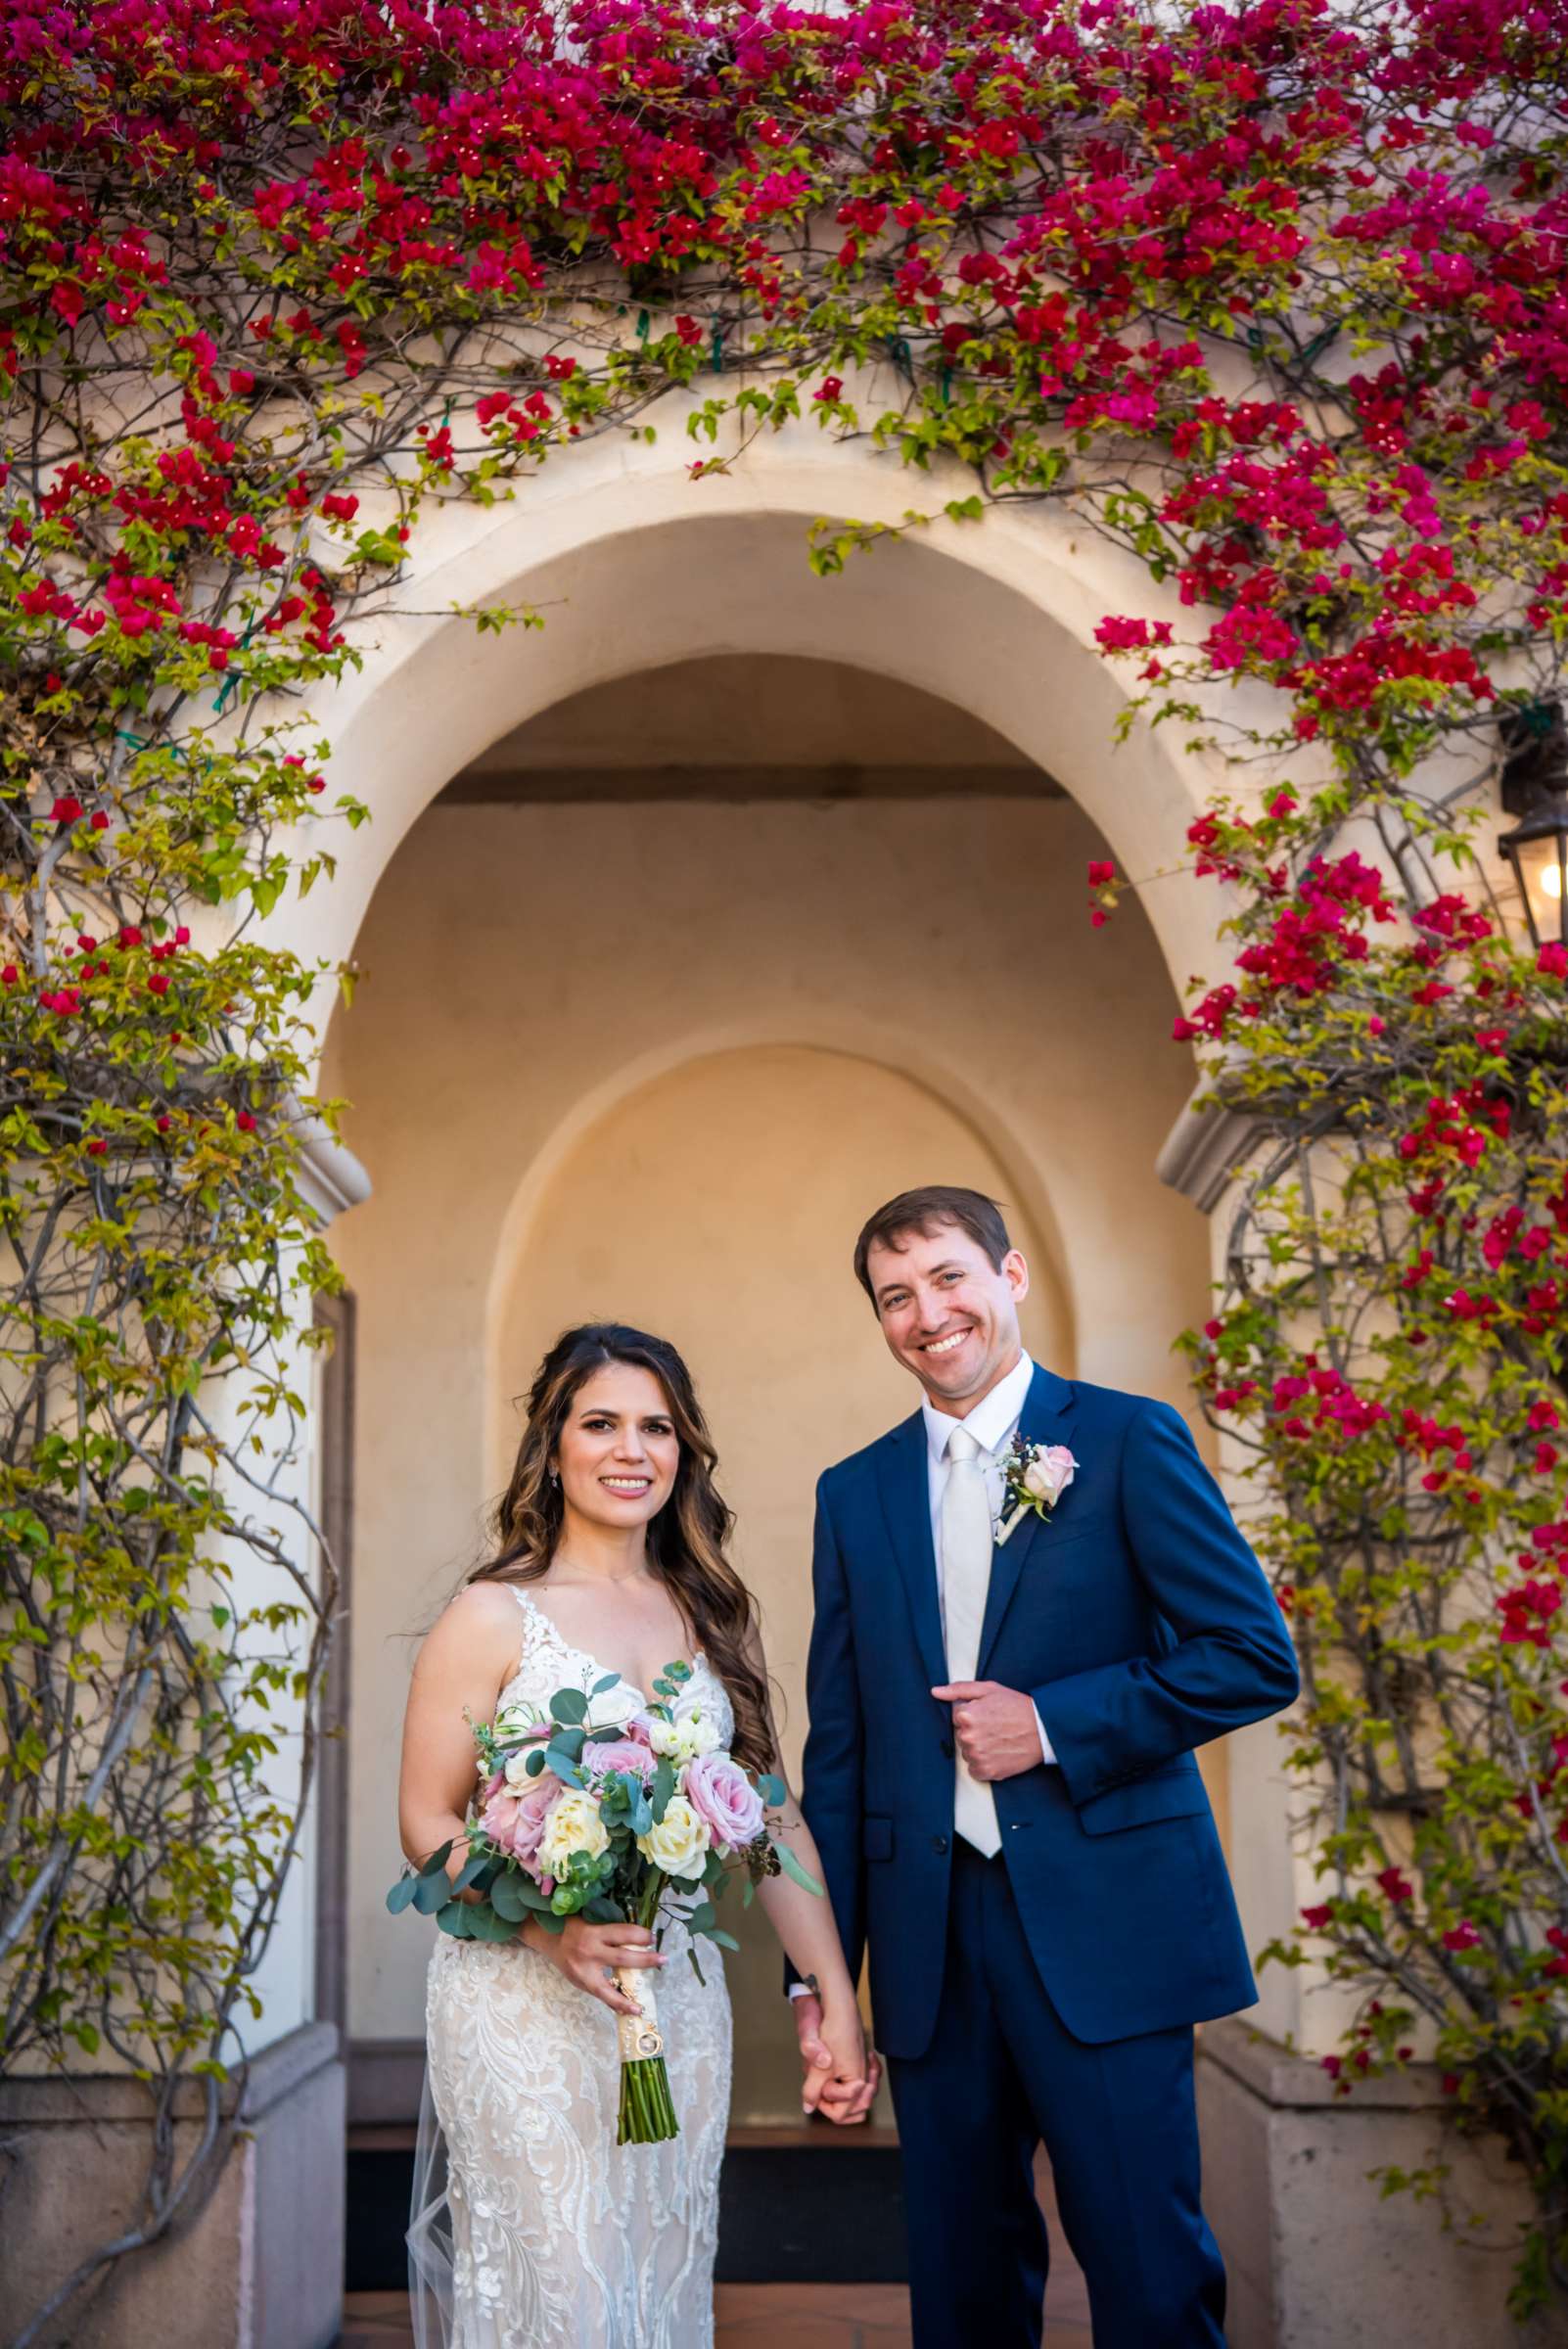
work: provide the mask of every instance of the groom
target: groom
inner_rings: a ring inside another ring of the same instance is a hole
[[[1256,1989],[1194,1747],[1291,1702],[1298,1673],[1276,1602],[1177,1412],[1165,1404],[1057,1376],[1023,1354],[1017,1314],[1030,1278],[994,1202],[964,1188],[905,1192],[869,1219],[853,1260],[890,1350],[921,1386],[921,1408],[890,1434],[826,1472],[818,1486],[804,1797],[853,1974],[867,1944],[876,2039],[888,2057],[902,2156],[915,2349],[1032,2349],[1039,2342],[1048,2249],[1031,2168],[1044,2141],[1066,2235],[1086,2276],[1096,2349],[1222,2349],[1224,2271],[1200,2206],[1192,2024],[1251,2004]],[[791,1984],[811,2096],[820,2008],[807,1988]],[[1019,1509],[1018,1435],[1053,1506]],[[853,2117],[870,2096],[828,2083],[820,2096],[835,2118]]]

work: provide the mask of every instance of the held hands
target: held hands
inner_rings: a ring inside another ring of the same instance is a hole
[[[1005,1779],[1041,1764],[1043,1757],[1035,1704],[1028,1694],[989,1681],[964,1681],[934,1687],[933,1696],[951,1703],[955,1742],[972,1778],[980,1782]]]
[[[819,2112],[841,2127],[864,2121],[879,2089],[881,2073],[879,2058],[865,2048],[858,2011],[852,2003],[845,2011],[831,2010],[825,2015],[821,1999],[808,1994],[791,2001],[804,2067],[803,2109],[807,2115]]]
[[[655,1948],[653,1933],[645,1927],[626,1921],[597,1924],[572,1914],[559,1934],[550,1934],[530,1918],[522,1935],[528,1945],[549,1958],[566,1978],[619,2014],[637,2015],[641,2010],[612,1981],[610,1968],[660,1968],[668,1961]]]

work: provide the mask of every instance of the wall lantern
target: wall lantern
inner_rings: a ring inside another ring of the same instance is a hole
[[[1496,844],[1511,864],[1525,909],[1531,940],[1537,948],[1552,941],[1568,945],[1568,731],[1561,703],[1547,702],[1529,705],[1505,717],[1500,726],[1504,755],[1500,795],[1504,812],[1522,819]]]

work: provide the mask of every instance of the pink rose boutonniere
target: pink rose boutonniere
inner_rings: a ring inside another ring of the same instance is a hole
[[[1062,1494],[1074,1480],[1079,1464],[1068,1447],[1029,1444],[1016,1435],[1005,1465],[1005,1494],[995,1542],[1003,1545],[1027,1512],[1048,1519]]]

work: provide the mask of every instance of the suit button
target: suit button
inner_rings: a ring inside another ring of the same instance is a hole
[[[932,1837],[933,1849],[939,1855],[947,1853],[949,1846],[949,1838],[942,1833]]]
[[[941,1751],[945,1757],[950,1759],[954,1757],[955,1747],[951,1737],[944,1736],[941,1741]]]

